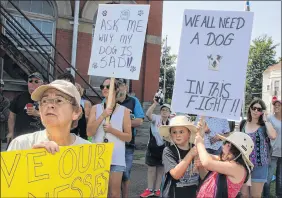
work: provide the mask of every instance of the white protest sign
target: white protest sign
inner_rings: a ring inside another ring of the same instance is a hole
[[[93,41],[90,61],[88,75],[122,78],[138,80],[141,66],[142,55],[147,25],[150,5],[144,5],[112,4],[100,4],[98,10],[97,19]]]
[[[253,12],[227,11],[184,10],[183,23],[176,73],[176,78],[173,91],[172,106],[175,112],[180,112],[228,119],[239,120],[241,111],[241,107],[244,93],[246,73],[252,28],[253,16]]]

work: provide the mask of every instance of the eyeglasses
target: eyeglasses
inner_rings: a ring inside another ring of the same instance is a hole
[[[170,110],[168,109],[163,109],[165,108],[161,109],[161,111],[166,112],[170,112]]]
[[[73,103],[69,100],[66,99],[62,97],[58,97],[56,98],[43,98],[39,101],[39,105],[41,106],[45,106],[49,103],[53,104],[57,106],[60,106],[64,104],[69,103],[73,105]]]
[[[35,80],[29,79],[28,81],[29,83],[33,83],[37,84],[41,82],[40,80]]]
[[[262,108],[256,107],[252,107],[250,108],[254,111],[262,112]]]
[[[109,89],[110,87],[110,85],[100,85],[100,89],[103,90],[104,88]]]

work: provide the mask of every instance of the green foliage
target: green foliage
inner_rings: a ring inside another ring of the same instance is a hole
[[[175,77],[175,62],[177,57],[175,54],[171,54],[171,47],[168,46],[166,50],[165,49],[165,43],[164,40],[162,44],[163,54],[161,58],[160,73],[160,79],[159,86],[162,90],[163,89],[164,79],[164,67],[166,67],[166,96],[165,94],[166,103],[170,103],[172,98],[173,88]]]
[[[274,42],[271,37],[264,35],[253,40],[251,45],[250,48],[248,65],[247,67],[246,84],[245,101],[246,109],[254,97],[258,97],[261,98],[262,96],[262,85],[263,75],[262,77],[263,72],[267,69],[267,67],[277,63],[275,59],[276,52],[275,49],[279,44],[274,44]]]

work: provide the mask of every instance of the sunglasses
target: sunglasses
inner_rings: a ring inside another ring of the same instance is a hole
[[[109,89],[110,87],[110,85],[100,85],[100,89],[103,90],[104,88]]]
[[[29,79],[28,81],[29,83],[33,83],[37,84],[41,82],[40,80],[35,80]]]
[[[256,107],[252,107],[250,108],[254,111],[262,112],[262,108]]]

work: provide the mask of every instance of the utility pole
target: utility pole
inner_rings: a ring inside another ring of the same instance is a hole
[[[164,70],[164,76],[163,91],[164,99],[163,99],[165,103],[166,93],[166,66],[167,52],[167,36],[166,34],[165,45],[165,49],[163,50],[164,62],[163,68]]]
[[[245,85],[245,89],[243,97],[244,97],[243,99],[242,110],[242,121],[244,119],[245,115],[245,104],[246,106],[245,102],[245,98],[246,87]],[[250,11],[250,5],[249,1],[246,1],[245,4],[245,11]]]

